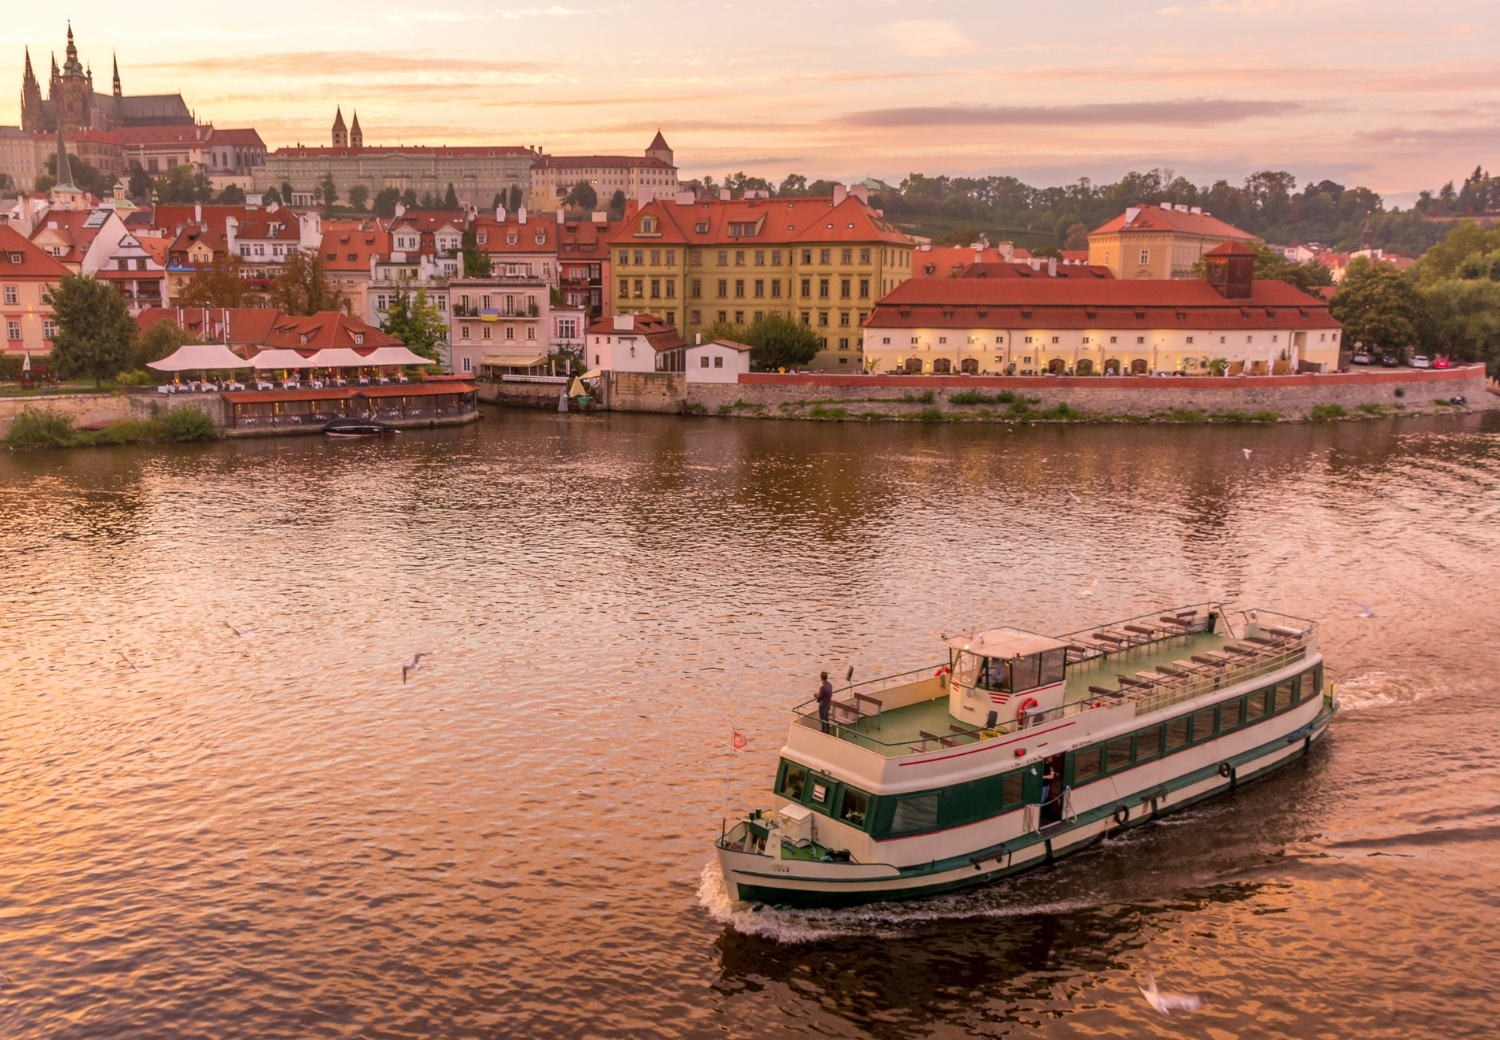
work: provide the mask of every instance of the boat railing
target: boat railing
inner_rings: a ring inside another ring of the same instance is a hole
[[[1103,625],[1095,625],[1055,637],[1068,644],[1067,661],[1070,667],[1094,662],[1103,663],[1109,659],[1153,652],[1176,640],[1184,640],[1207,631],[1224,632],[1235,638],[1224,607],[1214,601],[1165,610],[1156,610]]]
[[[1215,673],[1188,681],[1155,687],[1151,690],[1127,694],[1127,698],[1134,701],[1136,716],[1147,715],[1179,703],[1197,698],[1218,689],[1224,689],[1260,675],[1270,674],[1306,658],[1308,647],[1305,638],[1294,643],[1246,656],[1242,662],[1231,662]]]

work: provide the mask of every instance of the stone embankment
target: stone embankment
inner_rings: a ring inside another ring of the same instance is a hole
[[[148,420],[169,410],[192,407],[201,410],[222,430],[227,424],[228,418],[225,404],[218,393],[167,395],[153,393],[102,393],[98,394],[66,394],[0,398],[0,438],[4,437],[14,419],[26,407],[53,411],[70,419],[76,428],[134,420]]]
[[[898,419],[1130,421],[1161,419],[1174,421],[1231,420],[1295,420],[1365,414],[1423,413],[1435,410],[1452,411],[1451,398],[1465,397],[1470,409],[1500,408],[1500,398],[1487,390],[1483,365],[1444,370],[1408,370],[1272,376],[1198,377],[1060,377],[867,376],[753,373],[741,376],[737,384],[687,383],[682,408],[693,414],[798,419]]]

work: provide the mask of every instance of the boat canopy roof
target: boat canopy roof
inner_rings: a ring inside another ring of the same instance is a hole
[[[961,635],[946,638],[944,642],[953,649],[993,658],[1007,658],[1037,654],[1045,651],[1065,648],[1069,644],[1051,637],[1007,627],[997,627],[972,636]]]

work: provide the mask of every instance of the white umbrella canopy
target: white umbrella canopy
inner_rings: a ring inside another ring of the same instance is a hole
[[[321,368],[335,368],[362,367],[373,364],[370,360],[360,355],[354,350],[347,348],[325,348],[317,351],[307,362],[312,365]]]
[[[266,349],[255,355],[249,362],[249,366],[258,370],[295,369],[319,367],[317,362],[291,349]]]
[[[426,365],[434,363],[430,359],[417,355],[404,346],[394,346],[392,347],[378,347],[363,358],[362,364],[379,366],[384,365]]]
[[[221,343],[183,345],[168,357],[159,361],[148,362],[147,366],[159,371],[172,372],[204,370],[228,370],[250,368],[251,363],[239,357]]]

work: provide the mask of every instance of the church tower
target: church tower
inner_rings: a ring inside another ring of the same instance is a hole
[[[40,132],[46,129],[40,86],[35,76],[29,55],[29,46],[25,53],[25,61],[21,101],[21,115],[22,129],[27,132]]]
[[[349,133],[349,144],[355,148],[361,148],[363,145],[363,140],[362,131],[358,119],[357,110],[354,110],[353,117]]]
[[[347,147],[349,143],[346,125],[343,118],[340,105],[336,112],[336,117],[332,127],[332,147]]]
[[[112,54],[113,66],[113,71],[112,92],[114,97],[118,98],[122,98],[122,88],[118,68],[117,56]]]
[[[659,128],[655,137],[644,153],[647,158],[658,158],[669,166],[673,166],[673,152],[668,145]]]
[[[55,115],[59,126],[67,128],[89,128],[91,124],[91,113],[93,105],[93,93],[91,79],[80,62],[69,22],[65,62],[61,74],[56,83],[60,96],[53,95],[56,102]]]

